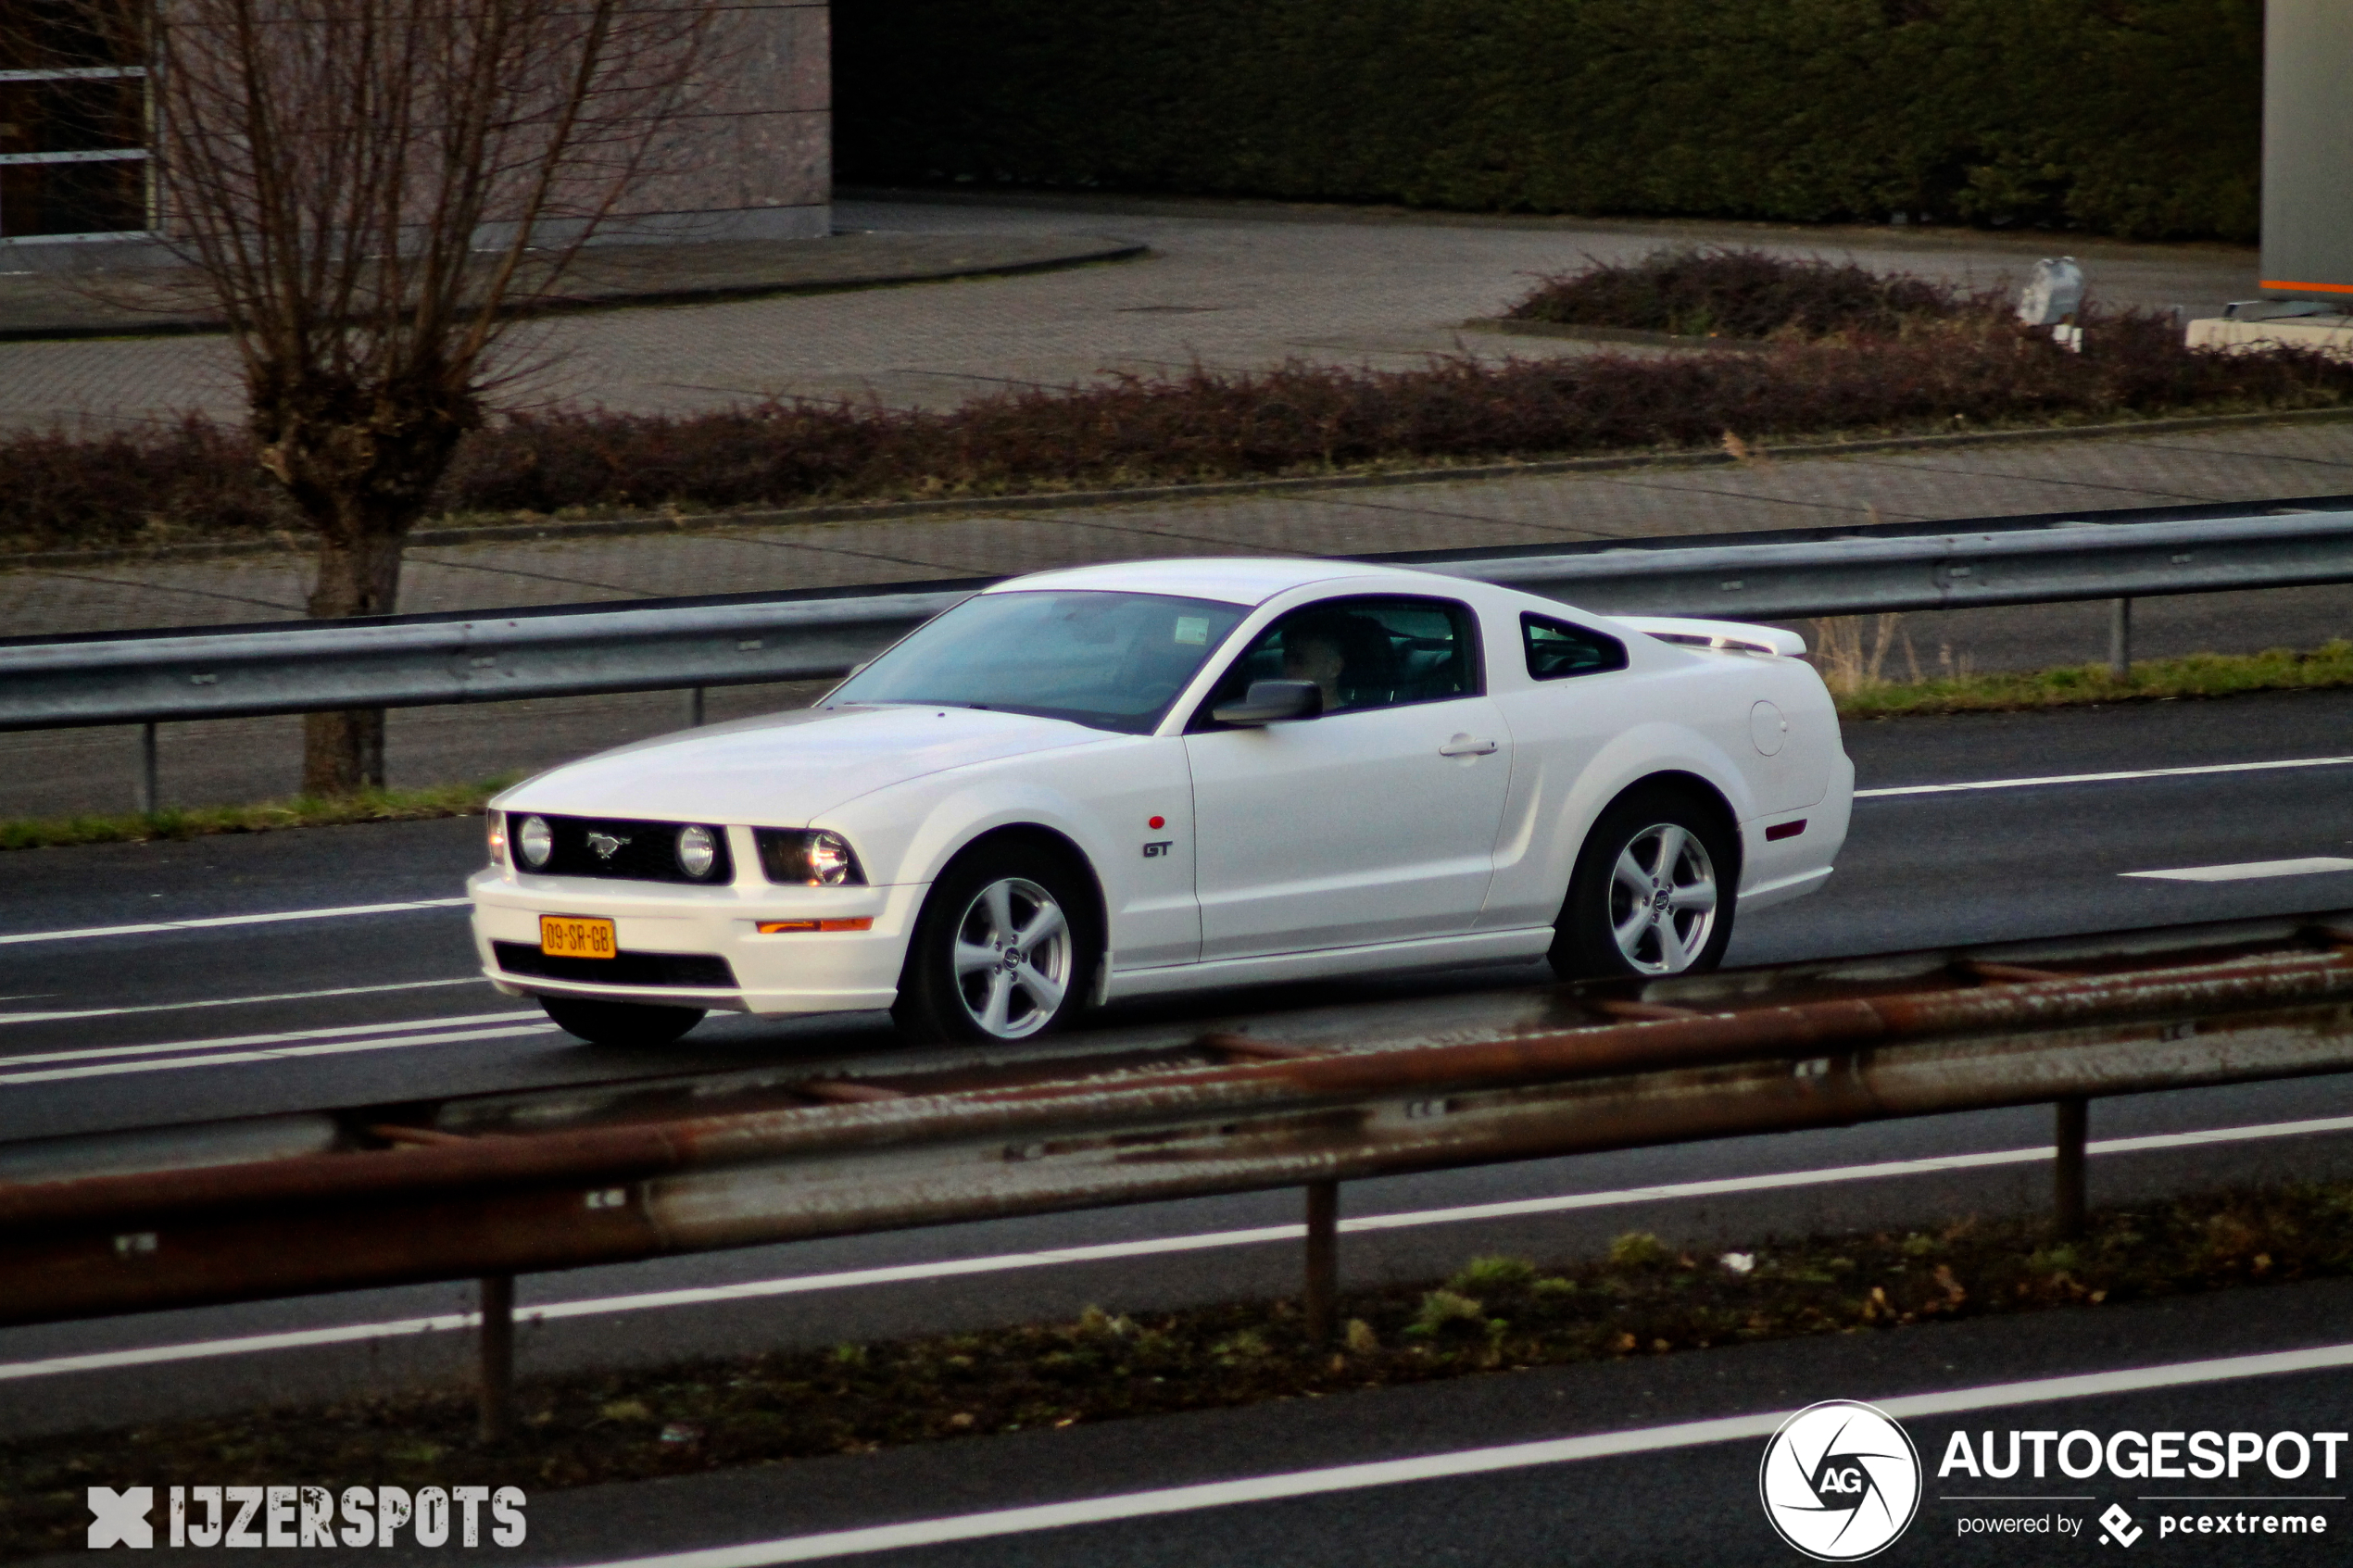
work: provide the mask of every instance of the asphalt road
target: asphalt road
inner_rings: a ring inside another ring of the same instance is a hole
[[[2108,1550],[2099,1517],[2113,1504],[2126,1511],[2134,1561],[2265,1564],[2341,1560],[2353,1518],[2344,1447],[2333,1479],[2316,1458],[2305,1475],[2283,1480],[2259,1463],[2213,1484],[2024,1474],[2010,1483],[1937,1475],[1953,1435],[2020,1432],[2344,1432],[2353,1402],[2353,1374],[2341,1366],[2236,1377],[2221,1361],[2344,1344],[2353,1286],[2335,1283],[2251,1293],[1665,1356],[1099,1425],[915,1446],[862,1456],[547,1496],[531,1503],[532,1536],[509,1562],[588,1564],[714,1547],[749,1547],[735,1561],[834,1561],[855,1556],[825,1537],[892,1523],[917,1544],[863,1561],[912,1568],[1020,1563],[1026,1568],[1350,1567],[1381,1564],[1609,1568],[1675,1562],[1781,1568],[1803,1560],[1772,1535],[1757,1500],[1764,1433],[1698,1442],[1677,1427],[1778,1414],[1823,1399],[1873,1401],[1902,1420],[1921,1461],[1919,1509],[1881,1562],[1898,1564],[2079,1562]],[[2323,1516],[2323,1536],[2180,1539],[2159,1522],[2201,1514]],[[1006,1512],[1092,1500],[1106,1518],[1039,1527]],[[2049,1519],[2048,1536],[1963,1537],[1962,1519]],[[1572,1440],[1610,1436],[1655,1445],[1631,1453],[1578,1455]],[[2117,1370],[2151,1368],[2199,1380],[2154,1388]],[[1937,1394],[1974,1407],[1952,1413],[1908,1414]],[[1509,1452],[1533,1443],[1571,1449],[1566,1458]],[[1169,1490],[1220,1484],[1223,1495],[1168,1498]],[[938,1538],[977,1526],[1005,1532],[962,1542]],[[1289,1498],[1264,1494],[1303,1485],[1331,1488]],[[1448,1476],[1449,1461],[1499,1468]],[[2061,1379],[2099,1380],[2069,1398]],[[1976,1501],[1989,1494],[2028,1494],[2031,1500]],[[1344,1471],[1387,1462],[1386,1476]]]
[[[770,1061],[785,1051],[834,1062],[892,1048],[878,1020],[789,1024],[716,1019],[668,1053],[610,1052],[573,1044],[468,975],[462,909],[439,906],[321,919],[8,940],[200,919],[447,900],[478,858],[478,822],[458,821],[8,855],[0,956],[0,1145],[119,1128]],[[2132,878],[2125,872],[2349,854],[2353,762],[2152,777],[2146,771],[2353,757],[2353,696],[2322,694],[1850,727],[1864,790],[2107,772],[2119,779],[1866,797],[1831,888],[1742,923],[1731,960],[1747,963],[2353,905],[2353,876],[2337,873],[2192,884]],[[1090,1300],[1125,1311],[1295,1288],[1295,1249],[1221,1234],[1296,1220],[1295,1198],[1276,1194],[821,1242],[525,1279],[522,1305],[562,1310],[523,1329],[524,1371],[931,1330],[1075,1312]],[[1573,1256],[1634,1227],[1693,1247],[1835,1225],[1897,1223],[2036,1205],[2048,1190],[2047,1115],[2022,1110],[1351,1184],[1344,1216],[1413,1220],[1345,1236],[1343,1265],[1352,1283],[1432,1276],[1481,1251]],[[1200,1447],[1159,1423],[1093,1444],[1098,1464],[1025,1466],[1000,1438],[958,1450],[962,1490],[915,1482],[930,1453],[875,1456],[866,1480],[826,1491],[815,1466],[751,1487],[734,1503],[637,1487],[617,1513],[585,1493],[547,1507],[580,1510],[558,1556],[660,1549],[668,1517],[695,1545],[911,1514],[909,1496],[954,1511],[1181,1480],[1214,1457],[1216,1478],[1312,1467],[1351,1433],[1384,1456],[1625,1426],[1649,1406],[1598,1378],[1662,1377],[1661,1421],[1787,1407],[1774,1357],[1832,1356],[1813,1398],[1910,1391],[1937,1383],[1924,1365],[1878,1364],[1845,1342],[1669,1359],[1654,1374],[1601,1368],[1372,1397],[1360,1420],[1309,1422],[1289,1406],[1225,1415],[1259,1436]],[[1699,1550],[1689,1531],[1730,1507],[1738,1527],[1702,1561],[1778,1551],[1755,1517],[1752,1442],[1425,1483],[1131,1524],[921,1550],[924,1560],[1047,1562],[1066,1549],[1114,1562],[1467,1561],[1447,1517],[1476,1517],[1493,1561],[1562,1561],[1561,1520],[1589,1510],[1621,1553],[1578,1560],[1644,1562]],[[467,1341],[432,1320],[469,1305],[464,1288],[442,1286],[0,1332],[0,1430],[30,1433],[459,1374]],[[2095,1202],[2226,1182],[2353,1173],[2353,1137],[2302,1124],[2353,1113],[2353,1081],[2322,1080],[2104,1101],[2093,1110]],[[1219,999],[1273,1036],[1372,1001],[1434,1012],[1501,1004],[1538,977],[1518,969],[1396,980],[1377,993],[1302,987]],[[2048,1328],[1993,1329],[1955,1377],[2020,1376]],[[2344,1374],[2321,1369],[2260,1385],[2285,1413],[2341,1399]],[[2102,1151],[2100,1139],[2241,1128],[2196,1153]],[[2121,1352],[2161,1360],[2172,1330],[2061,1347],[2087,1366]],[[1145,1035],[1199,1029],[1207,1013],[1134,1009],[1102,1026]],[[2265,1308],[2230,1325],[2309,1345],[2321,1321]],[[1877,1168],[1933,1154],[2008,1156],[1933,1173]],[[1466,1207],[1529,1198],[1562,1200],[1554,1211],[1478,1219]],[[1567,1405],[1511,1403],[1551,1378]],[[2184,1354],[2218,1353],[2211,1332],[2183,1328]],[[1673,1488],[1695,1486],[1719,1504],[1677,1504]],[[1171,1443],[1195,1461],[1152,1468]]]

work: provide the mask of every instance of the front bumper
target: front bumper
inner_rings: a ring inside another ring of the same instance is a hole
[[[694,887],[590,878],[531,876],[493,867],[469,879],[473,935],[484,975],[506,995],[554,995],[776,1014],[838,1012],[888,1008],[894,1000],[910,934],[927,887],[919,884],[875,887],[786,887],[758,883],[724,887]],[[686,984],[623,985],[589,977],[588,960],[574,960],[559,974],[513,972],[500,966],[493,943],[512,943],[537,951],[542,914],[612,919],[617,943],[635,976],[680,976]],[[760,934],[760,922],[865,918],[875,921],[869,931]],[[733,985],[714,965],[659,962],[663,955],[720,959],[732,972]]]

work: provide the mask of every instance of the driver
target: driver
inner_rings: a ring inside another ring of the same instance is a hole
[[[1313,682],[1322,693],[1324,711],[1334,711],[1351,705],[1342,696],[1363,697],[1365,687],[1380,684],[1387,653],[1387,639],[1379,628],[1358,616],[1347,614],[1305,615],[1284,629],[1284,679]]]

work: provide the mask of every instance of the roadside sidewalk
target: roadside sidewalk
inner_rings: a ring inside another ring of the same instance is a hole
[[[2264,502],[2353,493],[2353,420],[2305,420],[2005,444],[1955,445],[1738,464],[1660,466],[1081,507],[1052,506],[804,522],[711,519],[672,532],[414,546],[404,576],[404,608],[450,610],[1011,574],[1064,565],[1164,556],[1285,554],[1334,555],[1648,537],[2217,502]],[[0,567],[0,636],[298,618],[307,558],[298,554]],[[531,769],[682,725],[685,709],[676,693],[395,711],[387,743],[393,784],[418,786]],[[1984,671],[2089,661],[2107,656],[2107,606],[2088,604],[1906,616],[1889,675],[1964,666]],[[2139,657],[2314,645],[2353,632],[2353,586],[2143,600],[2134,612]],[[106,729],[0,735],[0,817],[128,809],[137,732]],[[292,793],[299,759],[299,721],[274,719],[163,726],[160,764],[166,801],[182,805],[249,801]],[[799,705],[823,686],[714,689],[707,711],[713,721]]]
[[[779,591],[1028,571],[1074,564],[1172,555],[1258,554],[1340,555],[1604,540],[2221,502],[2261,502],[2353,492],[2353,417],[2130,432],[2090,438],[1936,445],[1844,455],[1590,469],[1574,471],[1063,505],[1042,499],[994,508],[798,521],[786,513],[684,519],[675,529],[474,542],[431,533],[409,549],[402,608],[423,612],[732,592]],[[308,554],[297,540],[293,550],[204,558],[0,561],[0,637],[299,618]]]

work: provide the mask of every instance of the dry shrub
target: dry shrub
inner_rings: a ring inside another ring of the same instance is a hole
[[[185,534],[211,536],[263,533],[294,521],[282,492],[254,463],[242,433],[192,415],[160,433],[76,434],[61,430],[0,434],[0,546],[34,548],[162,542]]]
[[[1883,685],[1888,678],[1882,673],[1890,653],[1902,645],[1908,678],[1917,684],[1921,674],[1908,634],[1900,633],[1901,612],[1889,612],[1871,617],[1845,616],[1815,619],[1811,623],[1814,631],[1812,659],[1828,688],[1836,696],[1846,696]]]
[[[1541,278],[1532,291],[1505,313],[1513,319],[1653,331],[1698,337],[1818,339],[1836,334],[1890,338],[1927,325],[1969,321],[1984,327],[2001,320],[2007,303],[1999,290],[1973,291],[1906,274],[1878,274],[1854,263],[1783,257],[1755,248],[1699,246],[1661,248],[1630,264],[1592,260],[1581,270]]]

